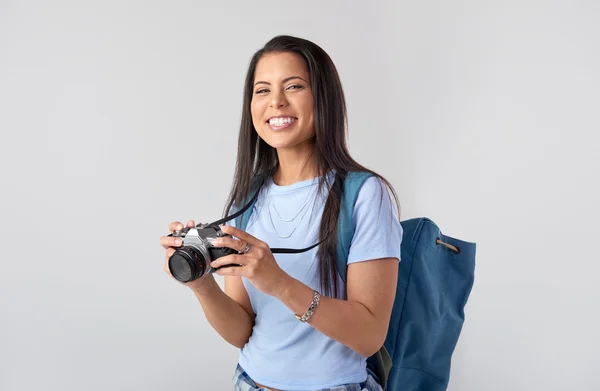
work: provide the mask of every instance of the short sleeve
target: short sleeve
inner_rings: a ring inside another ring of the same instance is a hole
[[[348,264],[375,259],[388,258],[396,258],[400,260],[401,253],[402,229],[394,202],[384,183],[377,177],[369,177],[359,191],[354,209],[353,218],[355,230],[349,251]]]

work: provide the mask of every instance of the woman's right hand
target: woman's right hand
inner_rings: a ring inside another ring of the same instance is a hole
[[[181,246],[183,242],[182,238],[180,238],[169,236],[162,236],[160,239],[160,243],[162,247],[166,250],[165,256],[164,271],[175,280],[186,286],[190,287],[191,289],[195,289],[200,287],[207,277],[212,276],[210,277],[215,278],[210,273],[195,280],[190,282],[184,283],[175,279],[172,275],[169,269],[169,259],[173,254],[175,252],[176,248]],[[169,224],[169,232],[172,233],[175,231],[183,229],[183,224],[177,221]],[[186,227],[191,228],[195,226],[194,220],[188,221]]]

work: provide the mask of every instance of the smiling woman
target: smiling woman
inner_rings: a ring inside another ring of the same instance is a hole
[[[210,265],[226,280],[222,291],[211,272],[186,284],[195,294],[210,324],[226,341],[240,349],[239,361],[233,378],[235,390],[381,390],[377,377],[367,368],[366,360],[382,346],[387,333],[396,286],[402,234],[396,194],[387,180],[356,162],[350,155],[346,145],[346,108],[342,86],[333,62],[324,50],[310,41],[291,36],[277,36],[252,56],[246,79],[235,176],[225,211],[226,216],[244,206],[252,193],[256,192],[250,220],[245,226],[222,226],[223,235],[211,242],[214,247],[234,249],[236,253],[213,260]],[[348,266],[345,283],[340,277],[336,268],[337,228],[344,182],[354,172],[366,172],[372,175],[360,188],[352,215],[354,234],[347,258]],[[181,243],[171,236],[160,239],[166,250],[165,264]],[[298,254],[273,253],[272,248],[306,248],[317,243],[316,247]],[[170,231],[182,229],[184,224],[176,222],[170,224]],[[186,226],[193,227],[195,222],[189,221]]]

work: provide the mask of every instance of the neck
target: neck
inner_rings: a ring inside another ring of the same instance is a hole
[[[276,172],[273,177],[274,182],[278,185],[283,186],[290,185],[305,180],[311,179],[318,176],[316,159],[314,153],[315,144],[311,143],[296,147],[293,149],[277,149],[279,164]]]

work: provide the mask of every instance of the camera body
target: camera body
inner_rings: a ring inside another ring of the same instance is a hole
[[[182,282],[189,282],[201,277],[209,273],[213,273],[216,269],[209,265],[211,262],[221,257],[238,253],[238,251],[225,247],[216,247],[212,245],[212,241],[221,237],[232,237],[223,232],[218,225],[202,224],[191,228],[186,227],[180,231],[176,231],[170,236],[181,238],[183,242],[181,246],[177,248],[168,261],[169,269],[173,277]],[[230,266],[239,266],[237,265],[227,265]]]

